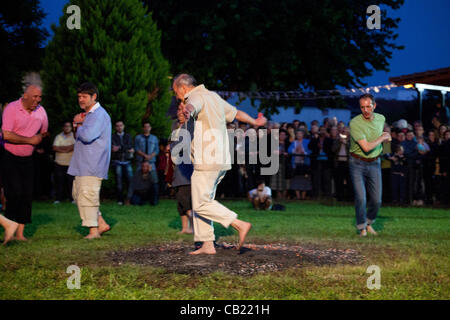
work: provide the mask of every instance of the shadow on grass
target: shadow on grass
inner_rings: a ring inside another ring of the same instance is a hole
[[[215,223],[214,224],[214,232],[216,240],[217,242],[221,236],[222,237],[229,236],[234,234],[232,227],[227,228],[229,229],[224,228],[221,224]],[[178,217],[169,222],[168,226],[169,228],[181,231],[181,219]]]
[[[385,222],[386,222],[394,220],[395,219],[391,217],[381,216],[377,216],[377,217],[374,223],[373,222],[373,227],[375,231],[380,231],[384,230],[384,226]],[[354,219],[353,222],[353,226],[356,226],[356,219]],[[354,231],[356,232],[354,233],[359,234],[359,231],[357,230]]]
[[[75,231],[84,237],[88,235],[89,233],[89,229],[88,227],[84,227],[80,224],[75,227],[74,226]],[[113,229],[114,225],[118,224],[117,223],[117,220],[113,218],[109,217],[104,217],[103,215],[103,217],[106,222],[106,223],[110,225],[111,229]],[[109,233],[105,233],[106,236]]]
[[[31,224],[27,224],[24,232],[24,236],[27,237],[32,237],[40,226],[48,224],[54,220],[48,215],[46,214],[37,214],[33,216],[32,217],[32,222]]]

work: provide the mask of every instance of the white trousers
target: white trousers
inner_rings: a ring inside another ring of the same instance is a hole
[[[72,195],[77,204],[80,216],[82,220],[82,226],[87,227],[98,227],[98,218],[101,214],[99,210],[100,202],[100,191],[102,179],[94,176],[76,176],[73,182]]]
[[[193,218],[194,236],[194,241],[215,241],[213,221],[222,224],[226,229],[237,218],[237,214],[224,206],[214,199],[218,185],[225,175],[226,171],[206,171],[194,170],[191,179],[192,208],[194,212]]]

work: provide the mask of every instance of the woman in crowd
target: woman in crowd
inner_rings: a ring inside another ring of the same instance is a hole
[[[309,140],[304,138],[304,131],[298,130],[296,133],[296,140],[292,142],[287,152],[292,155],[291,164],[294,171],[294,175],[291,181],[291,189],[295,191],[297,200],[306,200],[306,193],[311,190],[310,165],[310,158],[309,156],[310,152],[308,146]]]
[[[282,199],[282,200],[286,199],[286,194],[289,186],[288,185],[289,181],[286,176],[286,170],[288,158],[288,147],[286,142],[288,134],[286,130],[282,129],[279,132],[279,147],[278,151],[279,157],[279,169],[276,174],[272,175],[270,178],[270,186],[272,190],[276,192],[277,199]]]
[[[436,175],[436,167],[437,169],[436,162],[438,153],[439,145],[438,140],[436,136],[435,131],[431,130],[428,133],[426,141],[429,147],[430,151],[426,155],[424,162],[424,181],[426,197],[425,201],[427,205],[432,205],[434,202],[433,198],[437,190],[436,186],[437,182]]]

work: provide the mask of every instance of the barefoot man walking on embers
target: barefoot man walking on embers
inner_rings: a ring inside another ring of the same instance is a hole
[[[190,74],[181,74],[174,78],[173,89],[177,98],[182,101],[179,107],[184,114],[184,122],[191,117],[195,119],[194,137],[191,150],[191,154],[194,167],[194,171],[191,178],[191,189],[193,212],[195,212],[193,219],[194,229],[194,241],[203,243],[203,247],[190,253],[194,255],[201,254],[215,254],[213,221],[220,223],[227,229],[230,225],[239,232],[239,249],[243,246],[246,236],[252,225],[248,222],[237,219],[237,214],[227,208],[214,199],[217,186],[225,175],[226,171],[231,169],[231,158],[229,150],[229,142],[226,124],[234,119],[257,126],[264,126],[267,121],[265,117],[252,118],[247,113],[238,110],[220,97],[217,93],[208,90],[202,85],[195,86],[195,80]]]

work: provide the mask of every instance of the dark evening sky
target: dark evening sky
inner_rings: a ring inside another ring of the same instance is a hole
[[[406,0],[400,10],[394,11],[393,17],[399,17],[402,19],[397,30],[399,35],[397,39],[397,43],[405,46],[405,50],[395,51],[390,62],[390,72],[374,72],[373,76],[364,79],[369,86],[389,84],[389,77],[402,75],[446,67],[450,67],[450,19],[447,18],[450,11],[450,1],[446,0]],[[63,13],[63,6],[69,1],[61,0],[42,0],[41,5],[48,16],[44,19],[44,27],[50,30],[50,24],[59,24],[59,18]]]

